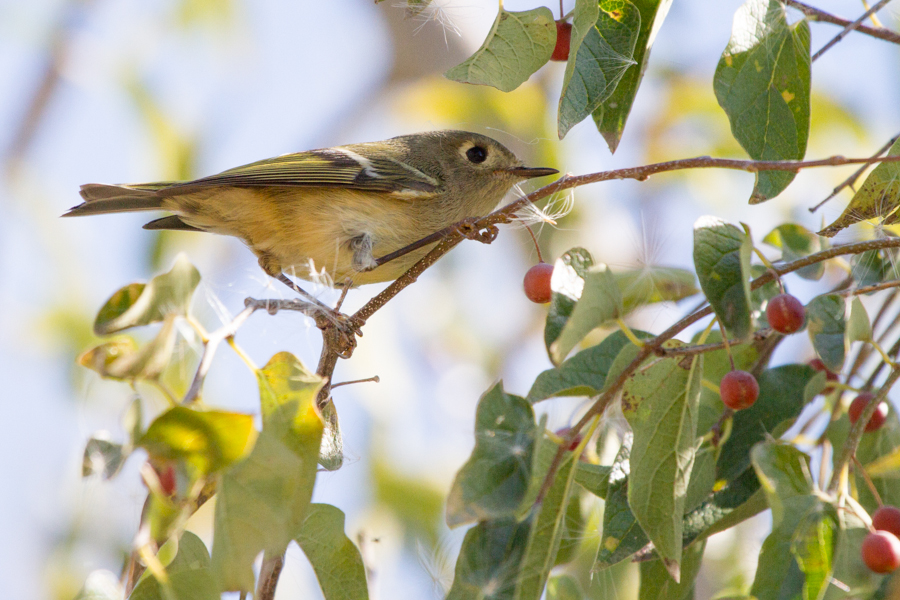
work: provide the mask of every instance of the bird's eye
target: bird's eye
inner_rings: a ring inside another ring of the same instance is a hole
[[[466,155],[469,160],[474,163],[481,163],[485,161],[487,157],[487,151],[485,148],[478,146],[474,146],[466,151]]]

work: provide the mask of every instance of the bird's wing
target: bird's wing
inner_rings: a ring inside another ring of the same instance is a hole
[[[285,155],[234,168],[215,175],[188,182],[170,185],[163,190],[164,195],[186,194],[217,186],[254,187],[339,187],[357,190],[382,192],[401,197],[415,198],[432,196],[441,190],[441,182],[414,168],[394,159],[381,157],[373,158],[364,157],[347,148],[339,147]]]

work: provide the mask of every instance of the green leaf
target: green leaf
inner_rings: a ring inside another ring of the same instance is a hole
[[[610,321],[621,317],[624,313],[622,297],[614,276],[605,264],[592,267],[585,272],[583,292],[574,307],[570,316],[560,332],[558,338],[548,346],[554,365],[562,362],[572,349],[592,330]]]
[[[700,569],[705,548],[705,541],[685,549],[680,582],[676,582],[672,579],[661,560],[644,561],[640,563],[640,577],[639,600],[694,600],[694,582]]]
[[[509,516],[516,513],[529,487],[536,439],[538,433],[531,405],[521,397],[505,393],[500,382],[483,395],[476,410],[475,447],[469,459],[457,474],[447,500],[447,522],[450,527],[472,522]]]
[[[300,530],[311,500],[324,425],[315,403],[321,380],[309,373],[297,359],[288,353],[278,353],[258,373],[263,419],[263,429],[250,455],[222,474],[215,510],[215,533],[212,554],[212,562],[219,590],[251,590],[254,584],[252,563],[261,551],[282,554],[294,534]]]
[[[583,350],[566,360],[558,367],[547,370],[539,374],[527,396],[527,400],[532,403],[558,396],[567,396],[592,395],[598,393],[604,388],[609,371],[622,349],[632,344],[622,331],[617,330],[608,336],[598,345]],[[633,330],[639,339],[650,339],[652,335],[641,331]]]
[[[673,0],[631,0],[640,13],[640,26],[633,53],[634,65],[627,69],[613,92],[591,115],[599,131],[606,141],[611,152],[614,153],[621,138],[623,130],[648,63],[651,48],[657,32],[661,27]]]
[[[731,481],[739,477],[741,473],[750,468],[750,449],[774,432],[779,425],[797,417],[805,406],[804,389],[816,374],[815,370],[807,365],[793,364],[781,366],[763,371],[758,378],[760,393],[757,402],[750,408],[736,412],[733,418],[731,435],[722,447],[717,464],[717,479]]]
[[[175,344],[175,319],[173,314],[165,318],[161,327],[155,338],[140,348],[129,338],[119,337],[88,350],[77,359],[80,364],[95,371],[103,378],[132,381],[136,379],[156,380],[168,364]]]
[[[133,327],[145,325],[163,320],[168,316],[182,316],[188,313],[192,294],[200,280],[200,274],[184,255],[180,254],[169,272],[155,277],[147,284],[131,284],[117,291],[105,304],[98,314],[94,324],[94,332],[98,335],[105,335]]]
[[[760,490],[759,482],[753,470],[748,468],[738,478],[728,483],[700,505],[684,516],[683,544],[689,544],[730,528],[768,508],[765,497]]]
[[[176,406],[163,413],[153,421],[139,441],[139,445],[154,457],[173,460],[184,460],[195,469],[197,475],[205,475],[218,471],[243,458],[250,450],[255,432],[251,415],[223,411],[191,409],[185,406]]]
[[[828,504],[820,503],[815,510],[805,515],[796,529],[791,544],[791,551],[805,577],[803,592],[803,600],[819,600],[823,598],[830,582],[834,567],[834,560],[839,534],[838,516],[834,507]]]
[[[806,307],[808,333],[817,354],[828,368],[832,371],[838,373],[842,370],[848,345],[847,338],[846,303],[843,297],[837,294],[827,294],[814,297]]]
[[[748,234],[737,227],[712,217],[702,217],[695,224],[693,257],[700,285],[720,321],[731,335],[743,339],[747,338],[752,331],[750,307],[750,287],[749,282],[752,242]]]
[[[688,513],[701,505],[709,498],[716,484],[716,462],[718,455],[718,449],[713,447],[711,443],[703,443],[697,450],[691,472],[690,482],[685,494],[685,511]]]
[[[554,566],[568,563],[574,559],[584,537],[586,521],[581,509],[581,495],[580,487],[572,490],[566,505],[561,525],[562,531],[559,547],[553,562]],[[578,465],[585,464],[578,460],[576,466],[576,482],[578,471]]]
[[[295,533],[300,530],[309,505],[316,473],[317,444],[313,451],[304,456],[299,455],[278,436],[263,429],[250,455],[223,473],[217,496],[212,554],[212,565],[218,589],[225,591],[252,590],[255,580],[252,567],[257,555],[263,551],[282,554]]]
[[[606,498],[608,491],[609,481],[609,477],[612,470],[612,466],[597,465],[589,463],[580,462],[576,467],[575,476],[575,481],[589,492],[600,498]]]
[[[295,356],[288,352],[279,352],[273,356],[265,366],[257,371],[257,377],[260,394],[263,428],[282,437],[283,441],[300,455],[306,456],[310,450],[306,445],[315,443],[318,452],[324,425],[316,405],[317,395],[324,382],[323,378],[308,370]]]
[[[191,532],[185,531],[178,542],[176,557],[165,569],[169,580],[166,586],[162,585],[151,575],[147,574],[138,582],[128,600],[217,600],[219,596],[210,569],[210,555],[201,539]],[[168,586],[168,591],[162,588]]]
[[[575,578],[569,575],[564,574],[556,576],[550,578],[547,585],[546,600],[583,600],[584,595],[578,582]]]
[[[870,341],[872,338],[872,326],[865,308],[858,296],[855,296],[851,302],[850,313],[849,319],[847,323],[847,337],[849,342],[858,341]]]
[[[884,216],[884,225],[898,223],[896,208],[900,205],[900,163],[894,162],[882,163],[875,167],[855,194],[842,214],[831,224],[818,233],[831,238],[849,225],[865,220]],[[900,139],[889,148],[887,155],[892,156],[900,155]]]
[[[123,450],[123,445],[110,441],[108,432],[96,432],[88,441],[84,450],[82,466],[82,476],[86,477],[100,472],[105,480],[112,477],[119,471],[127,456]]]
[[[760,600],[801,597],[807,580],[792,551],[794,536],[805,516],[821,506],[821,501],[813,493],[813,486],[809,476],[807,456],[789,444],[770,440],[757,444],[752,451],[752,462],[772,512],[773,528],[763,545],[751,594]]]
[[[614,462],[610,474],[603,516],[602,536],[598,552],[592,571],[605,569],[629,557],[646,546],[649,540],[637,521],[629,506],[627,496],[628,491],[629,457],[632,445],[632,435],[627,434]]]
[[[568,454],[560,465],[550,489],[540,504],[533,508],[538,513],[528,520],[533,523],[520,569],[520,575],[517,579],[516,600],[539,600],[544,589],[550,569],[554,566],[556,557],[565,527],[564,521],[569,500],[572,496],[575,467],[578,461],[574,454]]]
[[[702,356],[661,359],[636,372],[624,386],[622,394],[622,410],[634,433],[634,441],[630,459],[631,471],[628,489],[628,502],[635,516],[651,540],[670,571],[676,579],[682,551],[682,518],[685,511],[685,496],[696,451],[696,433],[702,364]],[[673,349],[684,345],[672,339],[663,346]]]
[[[560,140],[574,126],[596,110],[613,92],[628,69],[637,63],[634,59],[635,47],[639,37],[641,22],[641,13],[635,5],[628,0],[585,0],[576,4],[570,51],[559,104],[558,127]]]
[[[457,560],[454,580],[446,600],[470,600],[474,598],[497,600],[513,600],[519,569],[528,541],[531,529],[531,519],[519,522],[511,517],[497,520],[482,521],[467,531]]]
[[[789,27],[786,19],[784,6],[777,0],[748,0],[735,14],[732,36],[718,64],[714,79],[714,89],[717,100],[728,116],[734,137],[754,160],[800,160],[804,157],[809,133],[810,111],[810,35],[808,23],[804,19]],[[751,204],[763,202],[778,195],[793,180],[795,173],[788,171],[763,171],[758,173],[750,200]]]
[[[782,261],[789,262],[803,258],[827,248],[828,244],[823,245],[820,237],[802,226],[794,223],[787,223],[777,227],[763,238],[763,242],[780,249],[782,253]],[[819,262],[794,271],[798,275],[805,279],[817,281],[822,277],[825,267],[824,262]]]
[[[97,570],[90,573],[87,578],[84,585],[76,596],[74,600],[125,600],[125,594],[124,590],[119,582],[119,578],[111,572],[106,570]]]
[[[584,279],[588,270],[593,264],[593,260],[589,252],[582,248],[573,248],[558,258],[555,264],[551,281],[552,296],[544,331],[545,345],[553,362],[553,353],[549,350],[559,336],[572,313],[578,300],[581,296],[584,288]]]
[[[647,265],[640,269],[613,273],[621,293],[625,312],[629,312],[640,306],[660,302],[676,302],[696,294],[700,291],[695,285],[696,279],[692,272],[684,269]]]
[[[489,85],[506,92],[516,89],[551,58],[556,40],[556,27],[551,11],[544,6],[526,11],[514,12],[501,9],[483,45],[467,60],[443,73],[447,78],[462,83]]]
[[[896,249],[883,249],[864,252],[851,257],[851,274],[856,282],[857,286],[864,286],[871,285],[898,278]]]
[[[296,539],[314,569],[325,598],[345,600],[363,600],[368,598],[366,571],[359,550],[344,532],[345,517],[343,512],[333,506],[326,504],[311,504]]]

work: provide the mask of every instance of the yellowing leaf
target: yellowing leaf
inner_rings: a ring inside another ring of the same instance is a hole
[[[884,224],[893,224],[898,222],[897,208],[900,204],[900,163],[894,162],[880,164],[869,174],[844,211],[834,222],[818,233],[823,236],[832,237],[845,228],[860,221],[880,217],[885,217]],[[891,146],[888,152],[889,157],[900,155],[900,139]]]

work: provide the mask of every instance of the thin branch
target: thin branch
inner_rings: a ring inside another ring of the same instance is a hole
[[[868,169],[870,165],[863,165],[849,177],[835,187],[830,195],[814,206],[808,209],[812,214],[830,200],[836,196],[847,187],[852,187],[863,173]],[[900,137],[899,133],[892,138],[871,157],[873,158],[878,157],[887,152]]]
[[[191,385],[181,403],[185,405],[189,404],[198,397],[201,388],[210,367],[218,345],[224,340],[232,337],[236,334],[237,330],[259,307],[248,304],[232,321],[210,334],[208,340],[205,344],[201,361]]]
[[[284,555],[271,555],[267,551],[264,555],[256,591],[254,595],[254,600],[274,600],[278,579],[284,566]]]
[[[333,389],[342,386],[361,383],[369,382],[380,383],[380,377],[376,375],[368,378],[346,381],[332,384],[331,387]]]
[[[415,281],[421,273],[464,239],[477,237],[475,233],[486,229],[487,233],[478,239],[486,243],[492,242],[496,234],[495,225],[509,223],[523,206],[564,190],[602,181],[629,179],[643,181],[655,174],[679,170],[703,168],[721,168],[749,172],[772,171],[797,171],[806,168],[887,162],[900,162],[900,156],[853,158],[838,156],[808,161],[758,161],[738,159],[726,159],[703,156],[577,176],[565,175],[556,181],[516,200],[481,219],[467,219],[429,235],[406,247],[377,259],[376,263],[380,265],[418,249],[437,243],[430,252],[387,288],[357,311],[350,319],[354,326],[359,327],[388,301],[403,289]]]
[[[764,329],[754,333],[753,338],[749,340],[734,339],[713,343],[698,345],[691,345],[675,348],[660,348],[655,351],[656,355],[664,357],[679,356],[691,356],[724,349],[728,347],[749,343],[752,341],[761,341],[767,339],[774,331],[770,329]]]
[[[781,0],[785,5],[790,6],[799,10],[811,20],[832,24],[844,27],[850,26],[852,22],[848,20],[795,0]],[[896,44],[900,44],[900,34],[889,29],[881,27],[872,27],[860,24],[855,29],[855,30],[873,37]]]
[[[811,57],[811,61],[814,61],[854,30],[859,28],[866,19],[888,4],[892,0],[880,0],[855,21],[847,24],[841,32],[827,43]]]
[[[893,281],[883,282],[878,284],[874,284],[853,289],[849,289],[838,293],[843,296],[854,296],[872,293],[889,289],[900,287],[900,280],[891,280]]]
[[[866,426],[880,403],[886,399],[888,391],[900,377],[900,368],[894,368],[874,398],[868,403],[856,422],[854,423],[842,448],[840,456],[835,464],[830,483],[827,492],[833,495],[837,493],[848,465],[853,457],[865,431]]]

